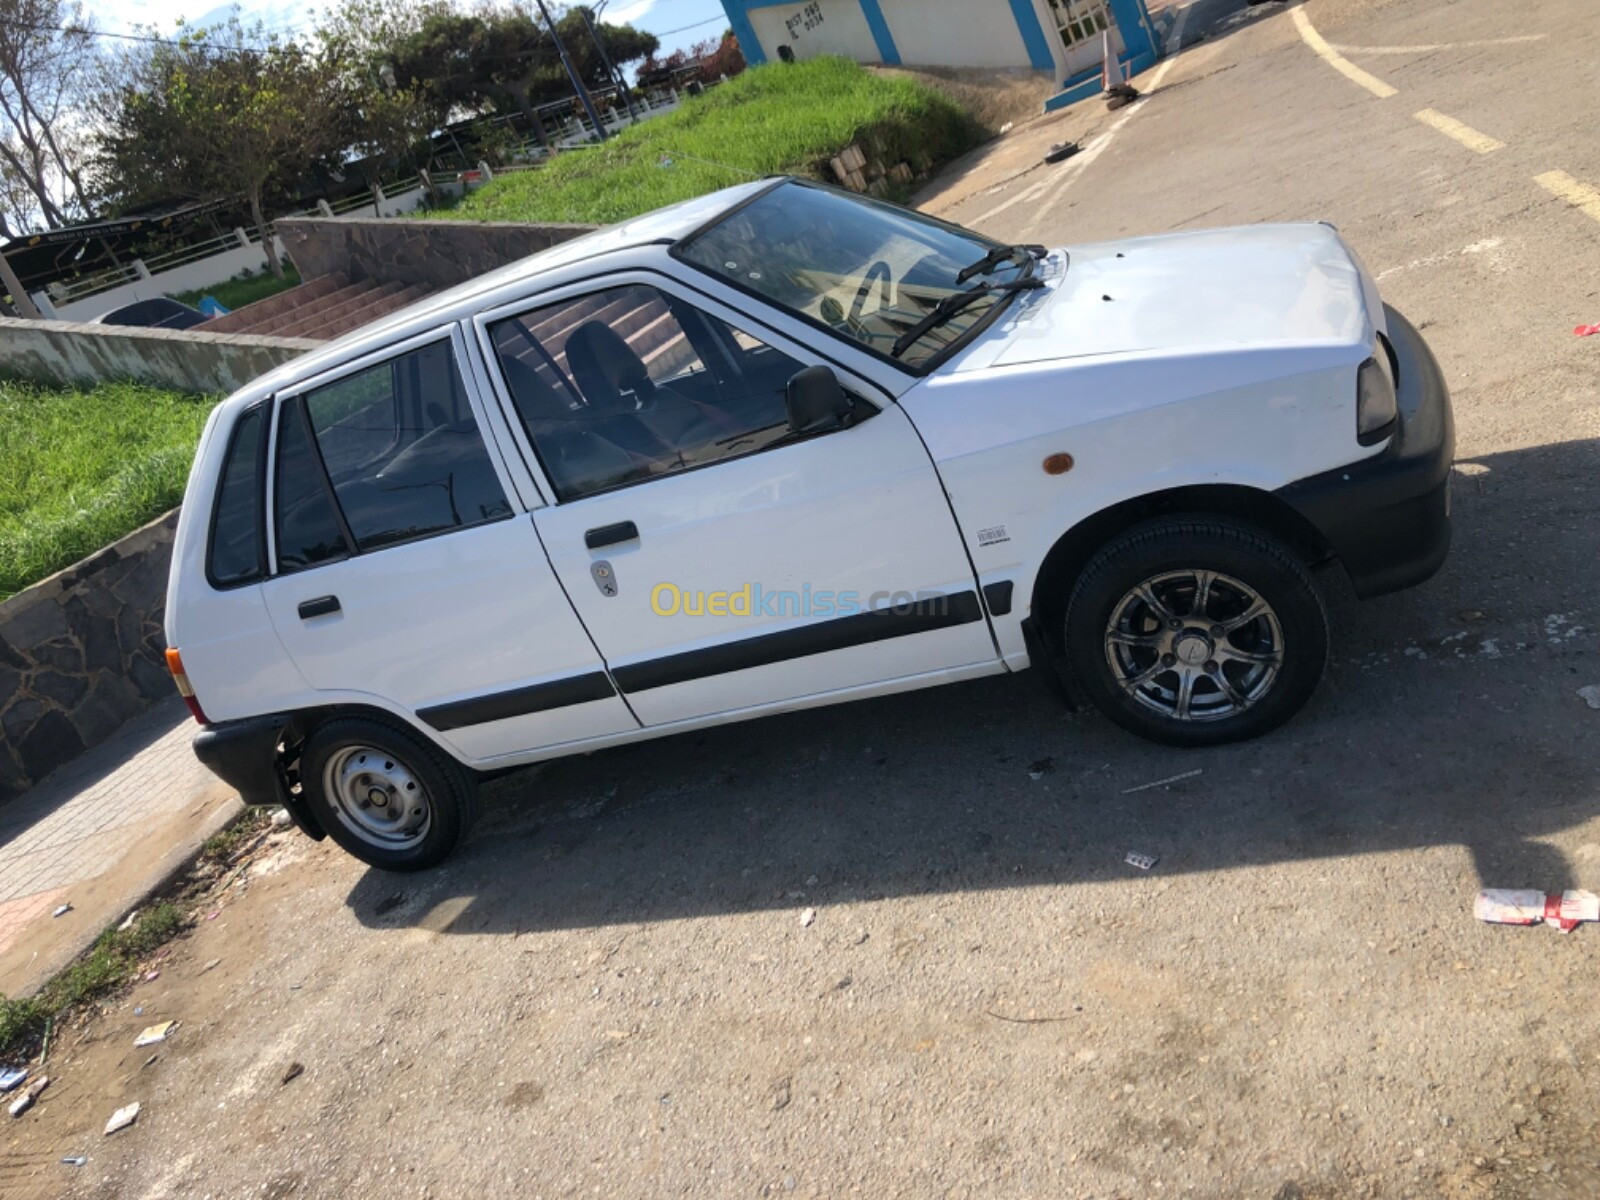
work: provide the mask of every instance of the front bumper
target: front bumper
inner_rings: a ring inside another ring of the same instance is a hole
[[[1396,355],[1398,423],[1387,447],[1376,456],[1290,484],[1277,492],[1322,534],[1346,570],[1357,595],[1365,599],[1421,583],[1436,573],[1446,558],[1451,540],[1449,487],[1454,450],[1454,425],[1447,386],[1434,356],[1416,328],[1393,308],[1385,305],[1389,339]]]
[[[210,724],[200,730],[193,740],[194,751],[201,763],[238,792],[245,805],[258,806],[281,805],[287,809],[299,827],[318,841],[326,835],[301,797],[291,794],[278,753],[278,747],[291,718],[283,713]]]

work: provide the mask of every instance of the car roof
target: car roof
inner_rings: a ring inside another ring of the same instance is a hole
[[[501,286],[550,274],[572,264],[614,252],[647,245],[676,243],[781,180],[769,178],[748,182],[694,198],[584,234],[413,303],[274,368],[235,393],[229,400],[241,405],[301,379],[459,317],[481,306],[474,303]]]

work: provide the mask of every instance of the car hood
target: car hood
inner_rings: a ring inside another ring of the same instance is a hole
[[[1371,313],[1382,314],[1368,276],[1331,225],[1308,223],[1253,226],[1145,237],[1071,247],[1053,254],[1040,267],[1048,288],[1025,294],[950,367],[962,371],[1095,355],[1289,344],[1371,343],[1373,328]]]

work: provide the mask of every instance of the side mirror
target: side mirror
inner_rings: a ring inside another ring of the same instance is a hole
[[[785,398],[789,428],[795,434],[813,433],[842,426],[853,412],[853,406],[832,370],[825,366],[813,366],[801,370],[788,381]]]

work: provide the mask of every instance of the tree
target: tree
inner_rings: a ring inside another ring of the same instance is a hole
[[[101,186],[127,206],[180,196],[198,201],[243,196],[275,277],[284,274],[263,209],[268,187],[288,185],[343,154],[351,133],[348,103],[337,65],[328,55],[267,32],[260,24],[246,29],[235,17],[223,26],[190,31],[180,27],[176,43],[150,45],[131,52],[127,71],[105,104],[106,122],[98,134],[96,169]]]
[[[91,28],[80,4],[59,0],[0,0],[0,176],[0,233],[22,232],[39,220],[52,229],[88,214],[89,206],[80,175],[81,140],[72,133],[72,111],[81,98],[81,86],[96,52]]]

